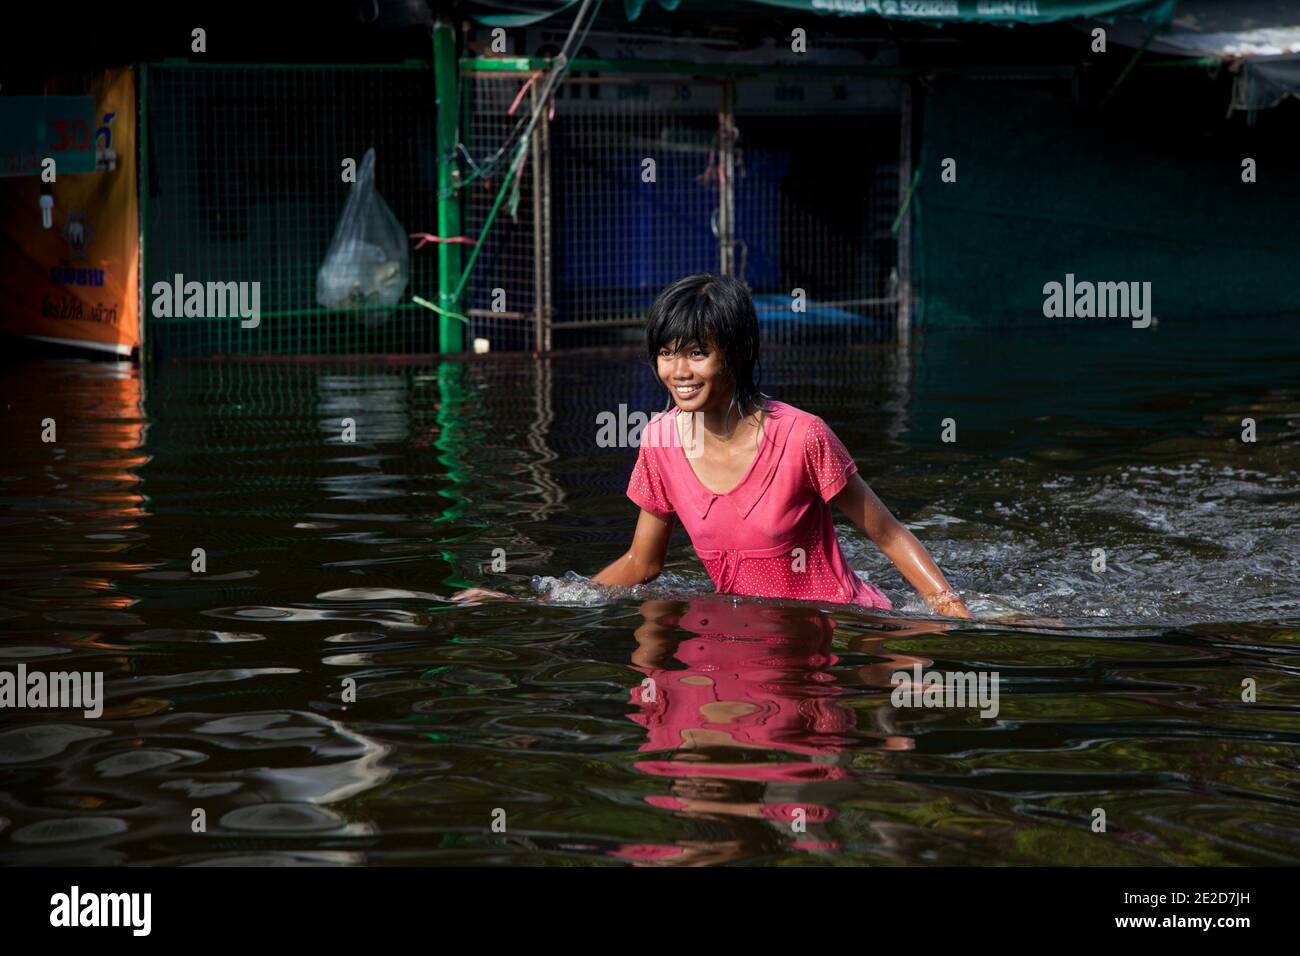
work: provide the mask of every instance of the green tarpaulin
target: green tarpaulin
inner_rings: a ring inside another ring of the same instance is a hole
[[[1267,125],[1246,140],[1240,125],[1224,121],[1217,102],[1200,108],[1205,96],[1167,100],[1164,87],[1127,87],[1124,102],[1093,114],[1075,107],[1066,84],[972,82],[954,78],[930,83],[924,105],[922,179],[913,197],[915,257],[921,275],[922,325],[934,328],[1115,323],[1123,319],[1075,316],[1048,318],[1044,312],[1047,283],[1148,283],[1156,319],[1231,318],[1296,312],[1293,272],[1300,255],[1294,210],[1300,209],[1300,179],[1289,174],[1292,154],[1284,127]],[[1260,170],[1276,170],[1276,174],[1243,179],[1243,157],[1252,157]],[[952,158],[955,181],[943,180],[944,159]]]
[[[647,7],[655,6],[684,15],[703,17],[723,11],[730,20],[749,12],[755,17],[802,11],[816,16],[856,18],[880,18],[932,22],[964,22],[1018,24],[1046,23],[1079,18],[1106,18],[1120,15],[1167,23],[1178,0],[733,0],[724,4],[713,0],[621,0],[625,19],[635,22]],[[478,0],[461,5],[463,13],[488,26],[518,27],[528,26],[567,11],[574,14],[581,0],[513,0],[509,3]],[[619,0],[607,0],[606,9],[617,9]]]

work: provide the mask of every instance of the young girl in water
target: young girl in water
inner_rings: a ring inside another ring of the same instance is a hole
[[[883,505],[859,474],[851,455],[821,418],[759,393],[752,378],[759,351],[758,321],[751,297],[743,282],[733,277],[699,274],[679,280],[660,293],[648,314],[646,335],[649,357],[674,406],[645,426],[626,495],[641,509],[630,549],[592,578],[602,585],[636,586],[652,580],[662,573],[674,519],[680,519],[719,593],[857,604],[889,610],[893,605],[881,591],[858,578],[841,553],[830,506],[834,504],[886,554],[936,613],[969,619],[970,613],[918,540]],[[454,594],[453,600],[470,600],[503,594],[475,588]]]

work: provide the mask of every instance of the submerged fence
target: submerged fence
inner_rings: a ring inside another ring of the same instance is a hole
[[[477,239],[497,200],[505,164],[478,175],[528,111],[541,110],[520,170],[479,250],[459,307],[468,319],[465,340],[484,339],[492,352],[631,342],[659,288],[690,272],[737,274],[753,288],[766,343],[854,344],[889,339],[897,333],[906,257],[899,258],[900,142],[898,83],[847,79],[815,109],[803,99],[811,90],[798,79],[777,80],[755,67],[746,75],[627,70],[605,61],[600,71],[574,69],[551,104],[538,102],[545,61],[465,60],[461,69],[457,192],[463,241]],[[220,355],[438,352],[439,317],[411,297],[438,301],[438,258],[433,245],[411,250],[411,274],[400,304],[389,309],[329,310],[316,304],[316,277],[349,191],[340,164],[375,148],[377,189],[408,233],[438,233],[438,154],[434,126],[434,76],[427,62],[359,66],[168,63],[145,67],[141,84],[143,268],[147,348],[155,355]],[[189,316],[152,308],[152,289],[177,277],[190,281],[257,285],[261,320],[251,329],[234,316]]]
[[[316,303],[316,278],[351,187],[342,177],[342,162],[351,157],[359,167],[367,148],[375,148],[377,189],[407,232],[436,231],[435,156],[431,118],[433,85],[428,63],[352,66],[171,63],[145,66],[141,88],[143,118],[141,188],[146,346],[153,354],[172,355],[387,352],[436,352],[437,318],[411,301],[410,295],[436,288],[436,259],[426,251],[411,253],[411,279],[398,307],[368,311],[323,309]],[[257,284],[261,320],[251,329],[230,316],[157,316],[151,293],[158,281],[173,283],[176,274],[186,281]]]
[[[901,282],[896,230],[900,197],[900,132],[898,101],[818,110],[801,110],[803,85],[788,81],[773,102],[771,79],[581,71],[570,77],[529,153],[510,215],[500,215],[488,234],[468,286],[472,335],[510,348],[600,344],[633,339],[656,292],[689,272],[711,271],[740,276],[752,287],[766,342],[852,344],[890,339],[896,334]],[[541,74],[529,61],[468,61],[462,74],[469,161],[489,155],[531,103]],[[465,191],[466,235],[477,236],[493,202],[495,182],[479,178]]]

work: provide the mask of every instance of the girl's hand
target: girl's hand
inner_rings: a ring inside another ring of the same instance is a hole
[[[946,590],[923,596],[932,611],[941,615],[967,619],[971,619],[972,615],[956,591]]]
[[[485,600],[492,599],[515,600],[512,596],[501,592],[483,588],[469,588],[456,592],[450,596],[449,601],[470,605],[480,603]]]

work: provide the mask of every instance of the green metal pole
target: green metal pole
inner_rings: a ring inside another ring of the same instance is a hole
[[[469,278],[474,265],[510,186],[519,167],[519,156],[527,146],[526,138],[520,145],[520,149],[510,167],[472,251],[464,272],[459,278],[452,291],[452,298],[458,301]]]
[[[456,143],[459,113],[458,70],[454,29],[450,22],[439,20],[433,26],[433,51],[437,121],[436,131],[438,206],[438,236],[444,240],[459,237],[461,228],[456,170],[457,166]],[[442,353],[462,352],[464,347],[463,324],[445,313],[461,312],[457,284],[461,271],[460,244],[445,241],[438,244],[439,280],[439,304],[444,313],[439,313],[439,348]]]

